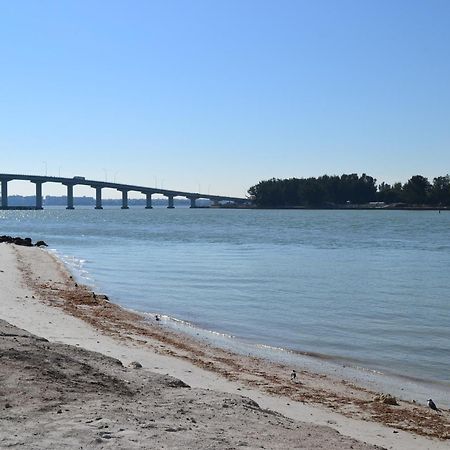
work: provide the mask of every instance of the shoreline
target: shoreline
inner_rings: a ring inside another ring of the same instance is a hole
[[[64,321],[76,321],[75,336],[65,334],[60,325],[39,327],[17,316],[9,318],[33,328],[31,332],[68,343],[77,341],[80,346],[106,354],[111,353],[126,360],[132,355],[142,360],[148,359],[147,368],[177,377],[194,386],[247,395],[264,407],[268,407],[297,420],[306,420],[316,424],[332,426],[343,434],[378,445],[406,448],[445,448],[446,442],[422,437],[402,430],[413,430],[423,435],[447,437],[444,433],[448,426],[448,412],[442,417],[432,416],[426,408],[406,402],[400,402],[399,408],[371,401],[376,393],[349,383],[332,383],[324,374],[313,374],[303,370],[299,374],[299,383],[291,383],[289,379],[290,368],[280,365],[269,365],[257,358],[246,358],[220,349],[199,345],[183,336],[171,332],[157,324],[144,323],[142,317],[112,304],[100,295],[94,295],[87,287],[75,286],[75,282],[62,262],[49,253],[36,249],[32,259],[27,249],[15,249],[16,256],[26,283],[41,300],[52,307],[43,307],[43,315],[57,311]],[[42,267],[37,270],[37,263],[50,266],[49,257],[54,262],[49,274],[42,273]],[[386,422],[390,424],[391,428],[385,427]],[[376,419],[380,423],[368,421]]]
[[[379,367],[367,365],[361,360],[356,360],[336,355],[323,354],[312,351],[300,351],[263,344],[210,328],[206,328],[191,322],[165,314],[161,311],[144,312],[121,305],[117,302],[118,306],[126,310],[144,317],[151,324],[154,320],[155,315],[159,315],[161,319],[158,325],[167,327],[168,332],[180,333],[182,337],[186,335],[200,345],[206,344],[240,356],[252,356],[277,364],[296,369],[303,368],[310,372],[324,374],[338,380],[343,380],[376,392],[381,392],[392,395],[399,399],[426,405],[428,398],[438,398],[441,404],[450,404],[450,384],[444,380],[422,378],[404,373],[400,373],[385,367]],[[54,249],[47,249],[50,253],[62,262],[80,284],[85,285],[88,290],[96,289],[88,272],[80,268],[72,258],[64,256]]]
[[[225,350],[240,356],[251,356],[265,360],[269,363],[279,364],[296,369],[301,366],[312,372],[325,374],[333,378],[338,378],[349,382],[353,382],[368,389],[386,392],[402,400],[413,401],[424,404],[430,396],[440,398],[442,402],[450,402],[450,384],[440,380],[429,380],[380,368],[374,368],[365,366],[363,361],[358,361],[343,357],[312,352],[304,352],[248,341],[236,336],[207,329],[177,318],[159,314],[161,318],[161,325],[167,327],[169,332],[174,331],[188,336],[196,341]],[[154,320],[155,314],[142,312],[125,308],[127,310],[142,315],[150,320]]]

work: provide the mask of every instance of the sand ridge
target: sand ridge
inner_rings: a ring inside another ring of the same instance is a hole
[[[272,411],[264,410],[248,398],[199,389],[192,389],[180,380],[125,366],[118,360],[69,345],[51,343],[0,320],[0,403],[0,448],[18,447],[29,449],[91,448],[119,448],[123,449],[166,448],[174,449],[197,448],[211,449],[258,448],[284,449],[289,448],[310,448],[325,449],[332,445],[340,448],[367,449],[376,448],[339,435],[330,428],[298,423]]]

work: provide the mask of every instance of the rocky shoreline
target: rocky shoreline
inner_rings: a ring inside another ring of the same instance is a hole
[[[28,237],[24,238],[20,237],[14,237],[7,235],[3,235],[1,236],[0,237],[0,243],[4,243],[13,244],[21,246],[32,247],[32,246],[41,247],[48,247],[47,243],[42,240],[37,241],[34,245],[32,239]]]

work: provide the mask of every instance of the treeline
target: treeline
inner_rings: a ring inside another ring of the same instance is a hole
[[[404,184],[399,182],[392,185],[383,182],[377,186],[377,179],[365,174],[344,174],[331,176],[326,175],[316,178],[308,178],[272,179],[260,182],[248,190],[250,196],[257,206],[266,207],[294,207],[298,206],[311,207],[330,207],[349,204],[362,205],[374,202],[383,202],[389,204],[404,204],[418,206],[450,206],[450,175],[435,177],[432,183],[426,178],[420,175],[413,176]]]

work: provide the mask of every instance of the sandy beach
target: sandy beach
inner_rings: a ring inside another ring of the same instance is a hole
[[[379,393],[330,376],[299,369],[297,379],[292,382],[289,375],[292,368],[251,357],[239,356],[197,341],[111,303],[107,297],[78,284],[60,261],[45,250],[0,243],[0,327],[2,364],[0,370],[0,447],[45,448],[305,448],[345,448],[442,449],[450,447],[450,412],[444,409],[439,415],[423,405],[397,400],[397,405]]]

